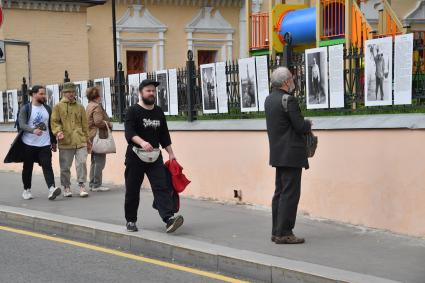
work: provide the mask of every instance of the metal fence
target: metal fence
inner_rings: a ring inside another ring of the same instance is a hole
[[[340,109],[326,109],[308,110],[307,116],[322,115],[340,115],[360,113],[365,113],[369,114],[387,112],[423,112],[425,95],[425,36],[415,36],[414,45],[414,60],[413,67],[412,104],[403,106],[374,106],[368,107],[364,106],[364,85],[365,81],[364,60],[364,53],[362,48],[350,47],[344,49],[344,96],[345,107]],[[253,112],[245,113],[241,112],[239,69],[237,61],[226,62],[225,70],[226,76],[226,86],[228,98],[228,113],[214,114],[203,114],[200,70],[195,65],[191,51],[188,51],[188,57],[186,67],[177,68],[178,115],[171,118],[176,119],[193,121],[195,119],[214,119],[249,118],[264,117],[264,112]],[[269,78],[275,67],[286,66],[293,72],[296,88],[296,92],[302,109],[306,112],[306,104],[305,57],[304,53],[293,52],[289,46],[284,54],[273,57],[268,56],[268,72]],[[112,112],[115,120],[122,121],[128,108],[129,85],[120,63],[116,81],[111,79]],[[18,93],[18,100],[20,105],[28,100],[25,78],[21,89]],[[148,72],[147,77],[151,79],[155,78],[155,72]],[[64,82],[70,81],[69,74],[65,72]],[[94,86],[93,81],[88,80],[88,86]]]

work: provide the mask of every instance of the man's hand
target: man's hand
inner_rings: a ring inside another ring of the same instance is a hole
[[[57,135],[57,140],[63,140],[64,139],[64,135],[63,132],[59,132]]]
[[[153,151],[153,147],[152,146],[149,142],[143,141],[140,145],[145,151],[149,151],[147,152]]]
[[[51,146],[51,150],[52,152],[56,152],[57,150],[57,144],[52,144]]]
[[[176,158],[174,154],[175,153],[170,153],[169,156],[169,160],[176,160]]]
[[[43,131],[37,128],[35,128],[32,133],[38,136],[41,136],[43,133]]]

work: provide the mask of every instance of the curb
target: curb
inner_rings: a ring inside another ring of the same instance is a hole
[[[125,232],[124,226],[109,224],[26,209],[0,205],[0,225],[2,225],[55,235],[70,239],[82,241],[146,256],[200,268],[210,271],[264,282],[307,283],[340,283],[344,282],[387,283],[395,283],[395,281],[324,266],[272,256],[244,250],[240,250],[202,242],[168,234],[144,230],[136,233]]]

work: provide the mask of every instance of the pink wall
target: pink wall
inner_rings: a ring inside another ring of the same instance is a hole
[[[381,229],[385,229],[404,234],[419,236],[425,236],[425,188],[423,178],[425,178],[425,150],[422,150],[425,138],[425,132],[417,130],[340,130],[336,131],[316,131],[319,138],[319,147],[314,158],[310,161],[311,169],[303,172],[302,192],[300,210],[314,216]],[[233,201],[233,189],[242,190],[242,201],[269,207],[274,189],[274,169],[268,166],[268,147],[267,136],[264,131],[230,131],[226,132],[212,131],[171,132],[177,158],[184,168],[184,173],[193,181],[184,194],[188,196],[208,198],[224,201]],[[113,132],[118,148],[117,154],[109,155],[104,174],[105,182],[123,185],[125,143],[123,132]],[[0,154],[5,155],[16,133],[1,133],[0,146]],[[21,171],[21,164],[2,164],[0,170]],[[58,177],[58,154],[54,158],[54,168]],[[41,172],[39,167],[36,172]]]

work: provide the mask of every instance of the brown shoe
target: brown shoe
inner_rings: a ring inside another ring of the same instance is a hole
[[[276,238],[279,238],[276,236],[272,235],[271,237],[271,241],[274,242],[275,242]]]
[[[305,242],[304,238],[299,238],[294,235],[287,235],[289,236],[276,237],[274,242],[277,244],[301,244]]]

